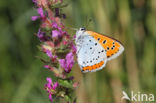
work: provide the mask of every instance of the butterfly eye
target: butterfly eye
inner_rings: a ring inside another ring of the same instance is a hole
[[[84,28],[80,28],[80,31],[84,31],[86,29]]]

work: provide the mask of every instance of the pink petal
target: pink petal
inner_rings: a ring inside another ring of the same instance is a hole
[[[48,77],[46,79],[49,84],[52,84],[52,79]]]
[[[57,83],[56,81],[53,86],[54,91],[59,85],[58,81]]]
[[[49,94],[49,98],[51,102],[52,103],[53,103],[52,94]]]
[[[32,16],[31,19],[32,21],[36,21],[39,17],[40,16]]]
[[[56,30],[53,30],[52,33],[52,37],[56,37],[60,36],[60,32]]]
[[[58,28],[58,24],[55,22],[53,22],[52,25],[53,28]]]
[[[51,51],[47,49],[46,51],[47,57],[48,55],[51,59],[52,57],[52,52]]]
[[[65,59],[60,59],[59,62],[62,68],[65,68]]]
[[[39,15],[42,17],[44,17],[43,10],[42,8],[38,8],[37,10]]]
[[[37,0],[32,0],[32,2],[37,4]]]
[[[68,53],[66,56],[66,60],[68,61],[72,61],[74,59],[73,54],[72,52]]]
[[[49,69],[51,67],[48,65],[44,65],[44,69],[45,68]]]
[[[72,46],[72,50],[74,54],[76,53],[77,49],[75,45],[73,43]]]

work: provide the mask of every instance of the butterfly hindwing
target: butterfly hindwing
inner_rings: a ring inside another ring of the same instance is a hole
[[[88,35],[88,33],[86,32],[81,32],[83,33],[79,39],[78,38],[76,42],[78,50],[77,51],[78,62],[82,71],[85,72],[93,72],[101,69],[105,66],[107,59],[106,53],[104,49],[99,42],[95,40],[92,36]]]
[[[86,31],[87,33],[94,37],[94,39],[98,41],[102,46],[105,50],[107,57],[107,59],[108,61],[115,58],[121,54],[124,50],[124,48],[120,42],[112,38],[102,35],[92,31]]]

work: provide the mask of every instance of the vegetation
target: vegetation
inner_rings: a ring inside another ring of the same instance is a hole
[[[80,82],[80,86],[76,89],[77,99],[77,103],[121,103],[122,92],[124,91],[130,95],[131,91],[144,93],[148,94],[153,93],[156,97],[156,63],[155,65],[156,57],[155,53],[156,49],[156,18],[156,4],[155,0],[70,0],[66,1],[68,6],[61,11],[67,14],[64,23],[70,27],[78,28],[86,25],[89,19],[93,20],[88,25],[87,29],[95,31],[115,38],[122,42],[125,48],[124,53],[116,59],[108,62],[106,67],[102,70],[95,73],[89,73],[83,74],[80,70],[78,65],[76,64],[72,70],[72,71],[76,78],[75,79]],[[0,58],[0,103],[49,103],[48,96],[44,90],[44,85],[46,82],[46,77],[53,77],[53,74],[47,70],[43,69],[43,63],[35,57],[42,55],[39,51],[37,47],[40,43],[40,42],[34,34],[38,31],[39,21],[35,22],[31,21],[31,15],[37,15],[36,11],[33,7],[32,1],[22,0],[1,0],[0,3]],[[76,34],[72,31],[68,31],[72,34]],[[128,101],[122,101],[124,103]]]

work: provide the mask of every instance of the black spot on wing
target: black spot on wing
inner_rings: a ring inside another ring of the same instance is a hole
[[[109,47],[107,47],[107,50],[109,50]]]
[[[106,42],[106,40],[104,40],[103,43],[104,45]]]

